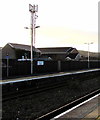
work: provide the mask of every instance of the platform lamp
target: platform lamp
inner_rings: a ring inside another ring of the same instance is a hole
[[[90,67],[90,57],[89,52],[90,54],[89,49],[89,45],[94,43],[92,42],[90,43],[83,43],[88,45],[88,70]]]

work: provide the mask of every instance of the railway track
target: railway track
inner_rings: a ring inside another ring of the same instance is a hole
[[[49,90],[54,89],[61,87],[62,87],[66,86],[66,82],[61,83],[63,84],[56,84],[52,86],[40,88],[39,90],[38,85],[36,90],[35,88],[35,90],[31,88],[32,89],[18,91],[18,90],[17,88],[16,92],[10,94],[2,95],[3,96],[2,99],[3,102],[7,101],[21,97],[27,96],[30,95],[35,94]]]
[[[48,114],[43,115],[36,119],[34,120],[54,120],[54,117],[66,111],[79,104],[87,100],[96,95],[100,93],[100,89],[96,90],[84,96],[73,101],[72,102],[65,105],[59,108],[47,113]]]
[[[46,81],[48,81],[47,77],[44,79],[46,80],[40,80],[40,84],[37,80],[35,84],[35,81],[36,80],[31,81],[27,81],[25,85],[29,87],[27,88],[20,89],[22,88],[20,87],[22,87],[24,86],[25,81],[22,82],[22,86],[16,86],[18,87],[14,86],[13,84],[11,83],[13,82],[9,83],[9,89],[11,88],[13,88],[16,87],[16,89],[14,89],[14,91],[11,89],[11,93],[10,91],[3,92],[3,91],[2,89],[3,94],[2,92],[2,99],[3,97],[2,101],[5,101],[18,98],[19,97],[21,97],[33,94],[41,92],[52,89],[54,89],[65,86],[69,83],[67,82],[74,79],[76,79],[81,75],[83,74],[84,76],[83,75],[84,78],[85,79],[87,79],[87,75],[85,73],[85,75],[82,73],[84,72],[80,73],[82,72],[75,72],[78,74],[77,78],[75,73],[75,76],[73,72],[73,74],[68,76],[68,74],[66,77],[66,74],[63,74],[59,76],[59,75],[51,77],[50,76],[51,81],[49,82]],[[45,83],[45,87],[42,82],[42,85],[41,86],[41,81]],[[93,76],[92,75],[91,73],[91,76],[92,77],[95,77]],[[48,82],[46,83],[43,81],[45,81]],[[84,79],[83,78],[78,78],[81,79]],[[21,84],[20,82],[17,84]],[[29,86],[30,84],[31,86],[31,87]],[[4,88],[6,89],[5,86]],[[34,83],[32,83],[33,81]],[[6,84],[8,84],[7,82]],[[69,78],[66,78],[67,77]],[[51,79],[52,78],[54,79]]]
[[[97,85],[99,78],[100,78],[96,72],[96,75],[92,73],[92,74],[87,75],[86,73],[84,74],[79,74],[78,72],[78,76],[76,75],[77,74],[68,76],[64,75],[55,77],[50,77],[53,78],[49,80],[49,78],[41,79],[38,81],[37,79],[36,83],[40,83],[38,84],[32,84],[35,83],[33,80],[25,82],[28,87],[27,88],[29,89],[24,89],[22,90],[20,86],[17,86],[20,84],[15,83],[17,84],[15,91],[12,91],[12,93],[9,92],[9,94],[6,92],[7,94],[3,94],[3,100],[2,98],[3,106],[3,116],[4,118],[8,117],[15,118],[14,116],[18,116],[21,120],[22,116],[31,118],[35,120],[49,120],[61,113],[80,103],[85,100],[95,95],[96,94],[100,93],[100,90],[98,86]],[[9,85],[11,85],[10,88],[13,87],[14,89],[14,84],[6,83]],[[61,99],[56,102],[58,103],[54,105],[54,100],[58,100],[56,99]],[[16,103],[13,107],[11,102],[16,102]],[[15,112],[19,111],[20,107],[20,115]],[[94,89],[95,91],[89,94],[89,92],[93,91]],[[13,114],[9,116],[9,113],[15,113]],[[46,84],[48,83],[52,83],[53,80],[53,84]],[[29,86],[31,82],[31,89]],[[36,99],[34,101],[34,95]],[[28,107],[27,110],[28,111],[26,111],[26,107]],[[24,86],[23,80],[22,85]],[[59,109],[59,106],[63,106],[61,107]],[[48,111],[52,111],[50,112],[48,114]],[[49,81],[46,83],[44,82]],[[38,109],[38,111],[35,110]],[[88,88],[90,87],[91,89]],[[67,90],[67,95],[66,93]],[[50,97],[47,96],[49,95]],[[62,99],[65,98],[64,100]],[[45,107],[48,106],[50,107]],[[73,91],[72,89],[73,87]],[[12,109],[11,107],[12,105]]]

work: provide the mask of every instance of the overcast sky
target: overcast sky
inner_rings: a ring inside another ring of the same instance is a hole
[[[37,16],[38,14],[37,24],[41,27],[37,29],[36,30],[36,47],[55,47],[57,46],[66,47],[68,46],[75,47],[78,49],[87,50],[87,46],[83,43],[90,42],[94,42],[94,44],[90,46],[90,50],[93,51],[98,51],[98,1],[100,0],[3,0],[0,3],[0,46],[4,46],[6,43],[10,42],[12,43],[31,44],[30,31],[23,28],[26,27],[30,27],[30,19],[29,4],[38,4],[38,11]]]

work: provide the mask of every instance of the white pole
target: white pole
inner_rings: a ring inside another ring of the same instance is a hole
[[[38,10],[38,6],[33,5],[33,7],[30,3],[29,5],[29,10],[31,13],[31,76],[33,73],[33,56],[34,58],[33,53],[33,34],[34,36],[34,47],[35,49],[35,32],[36,20],[35,21],[36,17],[36,13]],[[34,51],[35,51],[36,50],[34,50]]]
[[[9,75],[9,58],[7,58],[7,78]]]
[[[92,42],[90,43],[83,43],[88,45],[88,70],[90,67],[90,56],[89,53],[90,55],[89,50],[89,45],[94,43]]]
[[[33,73],[33,12],[31,12],[31,76]]]
[[[88,44],[88,70],[90,68],[90,64],[89,55],[89,42]]]
[[[36,27],[35,29],[36,25],[36,18],[35,17],[36,13],[34,13],[34,47],[35,49],[35,44],[36,32]]]

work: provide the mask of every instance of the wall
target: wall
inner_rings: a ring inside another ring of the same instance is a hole
[[[3,46],[2,53],[2,58],[5,59],[6,59],[7,53],[8,55],[10,60],[11,59],[16,59],[16,56],[15,51],[11,46],[7,44],[4,48]]]

